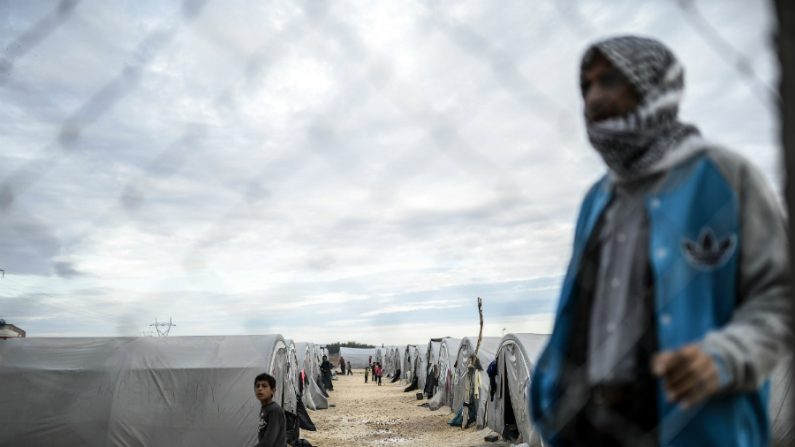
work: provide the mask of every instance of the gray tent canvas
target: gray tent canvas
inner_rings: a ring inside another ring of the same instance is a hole
[[[502,338],[497,353],[498,374],[496,378],[496,390],[493,402],[493,414],[487,414],[487,426],[511,442],[528,442],[531,446],[540,444],[539,437],[534,431],[529,413],[528,396],[531,375],[537,358],[543,348],[546,344],[549,336],[537,334],[507,334]]]
[[[447,337],[441,340],[438,358],[435,364],[435,368],[431,368],[438,380],[437,385],[432,398],[429,402],[429,407],[432,411],[444,407],[451,407],[453,398],[453,378],[454,366],[460,345],[461,339]]]
[[[384,363],[385,369],[387,375],[393,377],[400,371],[401,376],[403,373],[402,364],[402,358],[401,351],[397,346],[392,346],[388,348]]]
[[[303,372],[306,379],[303,388],[302,398],[307,408],[314,410],[324,409],[328,409],[328,400],[318,384],[318,378],[320,374],[318,359],[315,355],[315,345],[311,343],[301,342],[296,343],[296,353],[299,369],[299,373]]]
[[[483,337],[477,355],[481,368],[470,371],[470,366],[475,367],[469,362],[477,346],[477,337],[464,337],[460,345],[454,366],[454,380],[452,406],[452,412],[458,412],[466,403],[468,407],[473,404],[476,408],[476,427],[481,430],[485,425],[487,417],[487,409],[494,404],[490,399],[489,379],[486,370],[495,357],[501,341],[501,337]]]
[[[412,351],[416,348],[412,345],[406,345],[403,350],[401,357],[401,363],[402,379],[406,382],[410,382],[411,378],[411,363]]]
[[[441,346],[441,339],[431,339],[426,347],[425,355],[423,356],[421,377],[421,381],[423,385],[423,390],[428,384],[429,376],[432,372],[432,367],[437,363]]]
[[[406,383],[411,383],[415,377],[419,377],[418,370],[418,363],[420,354],[419,349],[416,345],[406,345],[403,357],[402,368],[403,374],[403,378]]]
[[[285,341],[278,335],[255,336],[106,338],[19,338],[0,342],[0,394],[9,405],[0,406],[0,445],[7,446],[144,446],[207,445],[250,446],[256,442],[259,405],[254,396],[253,383],[256,374],[268,372],[277,377],[277,394],[274,399],[281,404],[287,382],[287,355]]]

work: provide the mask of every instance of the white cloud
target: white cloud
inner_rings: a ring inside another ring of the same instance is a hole
[[[775,114],[759,100],[759,85],[744,77],[691,26],[676,3],[608,0],[596,2],[504,2],[499,9],[484,1],[429,6],[426,2],[331,2],[323,8],[287,3],[210,2],[189,21],[176,5],[148,2],[79,5],[72,16],[15,60],[8,76],[0,79],[0,225],[1,316],[18,323],[32,335],[127,335],[159,318],[174,317],[177,335],[280,331],[289,338],[327,342],[335,337],[380,343],[420,342],[430,336],[474,334],[471,299],[486,298],[488,336],[514,331],[548,331],[560,281],[569,259],[577,209],[585,189],[603,173],[603,165],[584,137],[576,70],[585,45],[606,34],[634,32],[660,37],[676,51],[687,69],[688,87],[681,114],[710,136],[756,160],[771,181],[779,181]],[[762,85],[774,85],[777,68],[769,37],[773,17],[768,3],[737,1],[698,5],[722,37],[751,60]],[[0,21],[0,48],[6,48],[58,2],[15,2]],[[79,116],[79,138],[65,146],[59,137],[67,117]]]

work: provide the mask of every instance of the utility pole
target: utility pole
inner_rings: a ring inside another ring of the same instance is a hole
[[[172,319],[170,316],[168,323],[162,323],[164,322],[159,323],[156,317],[154,323],[149,325],[150,327],[154,327],[159,337],[165,337],[169,335],[171,328],[177,325],[172,323]],[[160,329],[164,327],[166,329]]]

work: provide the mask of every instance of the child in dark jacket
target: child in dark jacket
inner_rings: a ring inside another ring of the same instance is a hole
[[[284,413],[280,406],[272,401],[276,386],[276,381],[274,377],[266,373],[257,376],[254,383],[255,389],[255,395],[261,404],[258,432],[258,443],[255,447],[286,447],[286,421]]]

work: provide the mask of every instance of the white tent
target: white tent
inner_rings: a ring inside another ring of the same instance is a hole
[[[428,405],[431,410],[436,410],[444,406],[451,407],[453,398],[453,377],[455,360],[461,343],[461,339],[447,337],[441,340],[438,358],[433,369],[431,370],[435,370],[435,376],[437,379],[437,385],[432,398]]]
[[[402,365],[402,359],[401,352],[399,348],[395,346],[387,347],[386,354],[384,359],[384,363],[385,375],[390,377],[394,377],[400,369],[400,373],[403,374]]]
[[[285,403],[285,390],[289,383],[287,364],[287,346],[280,335],[254,336],[107,338],[21,338],[0,341],[0,393],[7,405],[0,406],[0,446],[74,446],[143,445],[148,446],[207,445],[250,446],[256,442],[259,404],[254,395],[254,379],[259,373],[268,372],[277,378],[276,402]]]
[[[432,396],[435,390],[435,384],[431,390],[431,386],[434,381],[431,376],[434,372],[433,367],[438,361],[439,353],[441,346],[441,338],[437,339],[431,339],[426,347],[425,354],[422,358],[421,367],[422,367],[420,379],[423,391],[426,396]]]
[[[373,362],[375,362],[380,363],[383,367],[383,364],[385,348],[381,347],[377,347],[376,349],[375,347],[375,354],[373,357]]]
[[[286,384],[284,388],[285,393],[283,397],[284,404],[283,408],[295,414],[297,410],[297,398],[300,394],[299,379],[300,381],[300,369],[298,361],[295,343],[291,340],[284,340],[287,347],[287,360],[286,364],[287,368],[285,378]]]
[[[531,446],[538,445],[539,439],[532,426],[527,399],[531,375],[537,358],[543,348],[546,344],[549,336],[537,334],[507,334],[502,338],[497,353],[497,359],[498,373],[496,379],[496,390],[493,401],[493,417],[487,417],[487,426],[511,442],[528,442]]]
[[[412,345],[406,345],[401,354],[401,362],[402,378],[405,382],[409,383],[413,377],[411,369],[412,365],[411,360],[413,356],[413,351],[416,350],[416,346]]]
[[[411,370],[412,374],[416,374],[418,378],[418,387],[419,391],[423,391],[426,383],[427,363],[428,349],[430,345],[418,345],[413,353]]]
[[[318,361],[315,355],[315,346],[311,343],[300,342],[296,344],[296,354],[298,363],[299,381],[299,388],[304,404],[310,409],[315,410],[328,408],[328,401],[318,383],[318,378],[320,374]],[[303,384],[300,383],[300,372],[303,372],[305,379]]]
[[[483,337],[477,355],[480,366],[480,370],[470,363],[471,357],[474,353],[477,346],[478,337],[465,337],[461,342],[455,362],[452,407],[452,412],[458,412],[466,403],[468,407],[473,405],[476,409],[476,425],[478,429],[483,429],[487,416],[487,409],[491,409],[493,415],[493,404],[490,398],[489,378],[486,371],[489,365],[496,357],[496,353],[501,341],[501,337]],[[464,424],[467,423],[467,411],[464,410]]]
[[[404,353],[403,364],[403,377],[407,383],[411,383],[414,379],[416,376],[419,384],[420,368],[420,363],[422,355],[419,348],[415,345],[406,345],[406,349]],[[423,390],[421,386],[419,390]]]
[[[366,368],[368,365],[368,360],[377,361],[376,358],[377,353],[375,348],[360,348],[340,347],[340,356],[344,358],[346,362],[350,362],[352,368]]]

